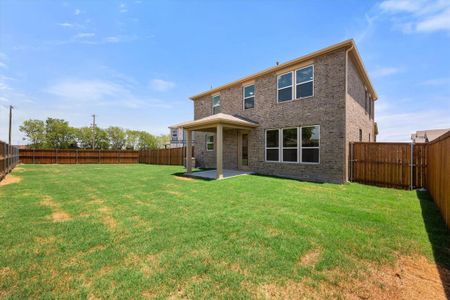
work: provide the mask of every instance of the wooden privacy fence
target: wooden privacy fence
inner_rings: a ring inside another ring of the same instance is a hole
[[[408,189],[424,187],[426,185],[427,153],[426,144],[396,143],[368,143],[358,142],[350,144],[350,168],[349,172],[350,180],[367,184],[389,187]]]
[[[440,211],[448,227],[450,228],[450,131],[437,139],[427,144],[427,160],[428,164],[427,173],[427,182],[426,187]]]
[[[153,164],[164,165],[184,165],[184,158],[186,154],[186,147],[180,147],[176,148],[161,149],[147,150],[143,150],[139,152],[139,163]],[[191,152],[194,153],[194,147]]]
[[[19,153],[18,148],[10,145],[4,142],[0,141],[0,180],[2,180],[17,164],[19,160]]]
[[[20,149],[20,162],[27,164],[106,164],[123,164],[138,163],[139,151],[129,150],[96,150],[74,149]]]

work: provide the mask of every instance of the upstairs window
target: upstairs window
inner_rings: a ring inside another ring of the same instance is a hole
[[[288,72],[290,73],[283,74],[278,76],[277,88],[277,92],[278,96],[277,95],[278,102],[290,101],[292,98],[293,92],[292,94],[293,82],[293,72]]]
[[[320,141],[320,127],[318,125],[314,126],[302,127],[302,133],[301,162],[306,163],[319,163]]]
[[[206,137],[206,150],[209,151],[214,151],[214,135],[208,134]]]
[[[216,114],[220,112],[220,95],[216,95],[212,96],[212,114]]]
[[[175,128],[171,130],[171,135],[172,141],[177,141],[178,139],[178,129],[175,129]]]
[[[243,91],[243,95],[244,109],[249,109],[254,107],[255,93],[255,85],[247,85],[249,86],[244,86]]]
[[[314,68],[313,66],[310,66],[303,68],[296,71],[296,97],[297,99],[309,97],[313,96],[314,84]]]
[[[279,161],[279,131],[280,130],[277,129],[273,130],[266,130],[266,161]]]

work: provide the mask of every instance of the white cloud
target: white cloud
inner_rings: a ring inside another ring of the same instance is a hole
[[[429,79],[422,82],[422,85],[437,86],[450,86],[450,77],[446,77],[448,78],[439,78]]]
[[[426,103],[417,103],[416,99],[412,98],[401,98],[380,96],[380,100],[375,102],[375,121],[377,122],[379,130],[378,141],[410,141],[410,134],[419,130],[441,128],[450,128],[450,118],[448,117],[450,110],[450,105],[445,97],[432,97],[428,98]]]
[[[381,11],[388,14],[393,17],[394,27],[400,29],[406,33],[422,32],[423,33],[429,32],[444,31],[450,32],[450,0],[433,0],[429,1],[419,0],[387,0],[380,3],[379,7]]]
[[[109,36],[111,37],[106,37],[104,40],[105,42],[110,43],[119,43],[121,41],[120,37],[116,36]]]
[[[160,79],[154,79],[150,81],[150,86],[153,90],[160,91],[160,92],[167,91],[175,87],[175,83],[173,82]]]
[[[416,30],[420,32],[430,32],[442,30],[446,31],[450,31],[450,8],[449,8],[439,13],[434,15],[423,19],[422,21],[418,22],[416,26]]]
[[[67,22],[63,22],[65,23],[58,23],[59,26],[67,28],[71,28],[74,27],[74,24]]]
[[[380,4],[380,8],[385,11],[394,12],[415,12],[419,10],[422,6],[423,5],[423,1],[415,0],[386,0],[388,1],[384,1]]]
[[[95,37],[95,33],[85,32],[81,33],[79,33],[74,36],[75,39],[80,39],[91,38]]]
[[[74,15],[78,16],[79,15],[81,14],[81,10],[77,8],[77,9],[74,10]]]
[[[128,10],[127,5],[124,3],[120,3],[119,6],[119,12],[122,13],[126,13]]]
[[[130,86],[126,86],[117,82],[105,80],[66,79],[66,80],[60,81],[48,87],[45,91],[50,94],[56,96],[60,99],[65,101],[72,106],[88,105],[99,106],[114,106],[130,108],[151,107],[166,108],[170,108],[171,105],[161,100],[148,97],[140,97],[135,95],[130,88]]]
[[[401,69],[396,67],[380,67],[371,72],[371,75],[375,78],[383,77],[395,74],[401,72]]]
[[[6,63],[7,59],[8,59],[7,55],[1,52],[0,53],[0,68],[2,68],[6,69],[8,67]]]

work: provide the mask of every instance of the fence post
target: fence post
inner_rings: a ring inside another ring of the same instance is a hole
[[[100,150],[98,150],[98,164],[100,164]]]

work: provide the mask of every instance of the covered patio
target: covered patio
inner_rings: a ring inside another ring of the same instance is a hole
[[[186,175],[192,175],[192,132],[196,131],[216,133],[216,160],[215,179],[223,179],[232,174],[239,175],[235,172],[241,172],[237,170],[227,170],[224,173],[223,164],[223,154],[224,150],[223,135],[224,128],[231,129],[236,129],[245,132],[252,130],[259,126],[256,122],[237,116],[222,113],[218,113],[204,118],[175,125],[174,127],[186,130],[186,144],[187,148],[186,155]],[[214,178],[212,174],[214,170],[204,171],[208,178]],[[196,172],[195,175],[196,176],[202,172]]]

